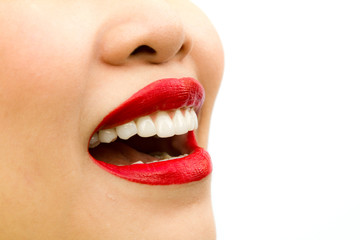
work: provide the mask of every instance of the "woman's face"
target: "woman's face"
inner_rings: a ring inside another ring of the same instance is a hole
[[[157,123],[166,128],[169,119],[174,123],[175,110],[179,109],[184,119],[187,109],[193,106],[198,113],[199,128],[194,131],[199,146],[206,148],[210,116],[222,75],[223,59],[221,44],[215,31],[207,19],[193,4],[186,0],[78,0],[74,1],[54,0],[0,0],[0,173],[0,239],[173,239],[215,239],[214,226],[210,198],[210,175],[206,173],[195,179],[191,176],[198,168],[183,163],[186,158],[150,164],[151,159],[160,157],[148,153],[159,149],[140,151],[142,145],[156,147],[148,143],[143,143],[140,136],[131,146],[124,140],[113,143],[102,143],[89,151],[90,138],[99,130],[121,125],[126,121],[133,119],[139,135],[141,126],[148,130],[145,123],[155,123],[160,116],[152,114],[163,109],[164,120]],[[160,149],[170,141],[172,145],[181,144],[172,155],[191,154],[192,149],[184,138],[147,137],[152,143],[161,140]],[[123,166],[112,172],[93,158],[112,164],[130,165],[136,159],[145,162],[142,166]],[[124,103],[136,92],[142,100],[131,100],[128,113],[123,113]],[[185,176],[182,182],[176,182],[169,172],[174,167],[175,176]],[[197,81],[204,87],[206,98],[202,107],[198,109],[202,102],[202,90],[198,88]],[[151,122],[139,123],[142,115],[150,115]],[[191,101],[179,100],[183,93]],[[111,124],[104,125],[104,118],[110,118]],[[103,131],[102,140],[112,135]],[[153,176],[160,171],[165,171],[164,175]],[[170,106],[169,100],[174,100],[177,104]],[[91,143],[99,144],[94,137]],[[130,178],[122,177],[121,171]],[[169,161],[178,162],[174,166]]]

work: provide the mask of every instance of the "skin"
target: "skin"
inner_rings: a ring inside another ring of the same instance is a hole
[[[206,147],[211,112],[221,79],[223,68],[223,53],[219,39],[213,27],[203,13],[187,0],[108,0],[104,1],[92,0],[0,0],[0,162],[0,239],[131,239],[184,240],[215,239],[215,230],[210,197],[210,176],[200,181],[182,185],[155,186],[133,183],[119,178],[102,169],[89,159],[87,144],[93,130],[107,114],[137,91],[152,82],[167,77],[194,77],[200,81],[206,92],[206,100],[199,117],[199,128],[196,134],[200,146]],[[138,47],[143,45],[152,48],[157,54],[144,50],[131,54]]]

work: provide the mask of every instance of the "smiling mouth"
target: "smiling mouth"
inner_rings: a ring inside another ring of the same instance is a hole
[[[199,111],[204,100],[204,90],[198,82],[191,78],[171,79],[157,80],[139,91],[106,116],[98,126],[89,140],[89,154],[96,164],[116,176],[134,182],[153,185],[159,185],[182,184],[200,180],[211,173],[212,167],[209,154],[197,145],[194,132],[198,126],[197,111]]]
[[[89,144],[89,152],[95,159],[103,162],[119,166],[123,166],[135,164],[148,164],[156,162],[168,161],[184,157],[189,155],[193,149],[187,144],[188,132],[198,129],[198,120],[194,109],[188,108],[166,111],[159,111],[156,113],[138,118],[129,122],[113,128],[100,130],[93,135]]]

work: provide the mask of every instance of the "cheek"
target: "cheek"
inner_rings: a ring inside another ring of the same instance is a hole
[[[0,43],[0,104],[3,114],[11,121],[18,121],[22,119],[28,126],[34,119],[39,124],[49,123],[57,121],[59,114],[64,119],[72,112],[77,110],[83,87],[84,72],[82,72],[87,58],[85,54],[86,45],[81,45],[80,33],[71,28],[70,21],[67,26],[65,19],[54,18],[59,22],[64,21],[61,25],[52,20],[52,16],[46,15],[42,12],[35,14],[32,10],[18,9],[10,9],[9,15],[0,17],[1,38]]]
[[[88,37],[89,33],[84,30],[73,28],[68,16],[59,17],[50,11],[42,11],[36,14],[30,10],[20,9],[10,10],[9,14],[0,16],[0,125],[3,129],[0,133],[0,162],[7,168],[0,168],[0,175],[8,173],[18,177],[16,169],[26,165],[28,179],[35,176],[51,179],[57,168],[64,172],[73,162],[63,160],[75,147],[79,148],[80,124],[87,78],[87,71],[92,47],[82,39]],[[55,169],[50,174],[46,169]]]
[[[64,209],[58,200],[66,196],[46,195],[48,189],[56,187],[60,194],[67,184],[65,180],[57,181],[61,175],[65,175],[72,163],[63,157],[74,148],[69,147],[74,141],[78,141],[76,130],[79,126],[83,102],[84,89],[86,85],[88,60],[91,46],[83,40],[90,36],[84,29],[74,29],[71,18],[67,16],[60,17],[50,11],[37,11],[26,5],[13,8],[0,1],[0,127],[0,177],[8,181],[1,181],[0,186],[1,192],[10,199],[0,198],[0,206],[6,206],[5,217],[0,221],[3,226],[7,221],[13,229],[12,222],[30,219],[56,219],[56,214],[61,217],[60,209]],[[59,208],[59,213],[52,211]],[[46,223],[42,226],[46,229]],[[67,152],[61,151],[66,148]],[[2,231],[0,226],[0,236]]]

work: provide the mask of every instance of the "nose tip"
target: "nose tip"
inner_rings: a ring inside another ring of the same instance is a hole
[[[121,65],[129,62],[133,60],[139,60],[154,64],[164,63],[176,58],[181,59],[185,57],[191,49],[192,45],[192,41],[187,34],[181,20],[175,11],[171,11],[158,8],[156,12],[145,8],[143,11],[139,10],[130,16],[119,16],[127,21],[121,21],[113,24],[107,28],[104,32],[100,42],[100,48],[102,61],[111,65]]]

